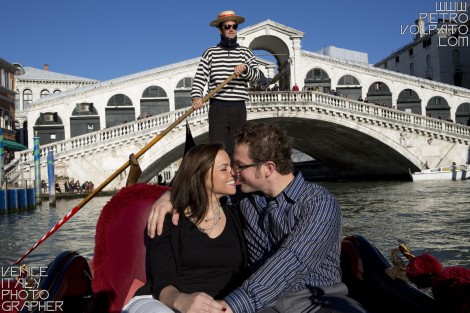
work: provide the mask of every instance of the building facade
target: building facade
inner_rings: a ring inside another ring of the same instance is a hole
[[[18,135],[18,142],[28,147],[28,122],[26,112],[32,103],[44,97],[53,97],[65,91],[89,85],[96,84],[96,80],[69,75],[49,71],[49,65],[45,63],[43,69],[38,69],[30,67],[23,67],[19,62],[14,64],[17,74],[15,78],[16,84],[15,88],[16,94],[15,104],[16,112],[16,128]],[[60,136],[55,139],[59,140]]]
[[[424,14],[416,20],[415,24],[401,26],[402,35],[409,34],[414,35],[414,40],[377,63],[374,66],[384,69],[465,88],[470,89],[470,49],[469,32],[470,24],[469,17],[470,7],[467,2],[454,2],[444,3],[436,2],[436,11],[441,10],[433,14]],[[441,8],[437,5],[445,5],[446,7]],[[434,16],[441,16],[435,19]]]
[[[5,60],[0,58],[0,126],[3,132],[3,138],[4,138],[10,141],[15,141],[16,134],[15,131],[15,74],[16,68],[10,63]],[[8,142],[4,145],[7,147],[9,143]]]

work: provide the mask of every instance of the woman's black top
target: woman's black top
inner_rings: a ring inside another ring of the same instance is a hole
[[[166,216],[162,235],[151,239],[146,235],[147,258],[146,256],[147,284],[137,291],[136,295],[152,294],[158,300],[162,289],[172,284],[181,292],[187,293],[204,292],[219,300],[241,284],[246,277],[245,272],[247,261],[246,250],[238,212],[230,206],[224,206],[223,210],[226,217],[226,224],[221,234],[215,238],[211,238],[201,231],[185,217],[180,217],[179,226],[174,226],[171,221],[171,216]]]

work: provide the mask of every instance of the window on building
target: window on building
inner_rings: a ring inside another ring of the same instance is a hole
[[[158,98],[162,97],[166,98],[167,96],[167,95],[163,88],[162,88],[158,86],[148,86],[144,91],[142,95],[143,98]]]
[[[455,67],[455,65],[460,65],[460,52],[456,49],[455,48],[452,52],[452,63]]]
[[[56,94],[61,92],[61,90],[57,89],[53,91],[53,94]]]
[[[5,111],[4,114],[4,128],[7,129],[11,129],[10,116],[9,112]]]
[[[432,70],[432,64],[431,57],[432,56],[428,55],[426,57],[426,65],[425,78],[428,79],[432,79],[433,75]]]
[[[306,83],[323,82],[330,82],[331,80],[328,75],[324,70],[319,68],[316,68],[311,70],[307,73],[305,81]]]
[[[133,105],[131,99],[127,96],[123,94],[115,94],[117,95],[113,95],[108,101],[107,106],[131,106]]]
[[[11,89],[12,87],[12,74],[6,70],[2,68],[0,68],[0,86],[2,86],[7,89]]]
[[[414,63],[411,63],[410,66],[410,75],[414,75]]]
[[[2,68],[0,68],[0,86],[2,86],[6,88],[8,88],[5,85],[6,80],[5,73],[6,75],[6,71]]]
[[[41,92],[40,96],[41,98],[49,95],[50,94],[49,90],[45,89],[44,88]]]
[[[158,86],[153,85],[146,88],[143,93],[140,102],[140,107],[141,113],[138,118],[143,118],[164,113],[169,111],[169,100],[167,94],[164,89]]]
[[[20,110],[20,95],[19,90],[16,90],[15,97],[15,108],[16,110]]]
[[[23,92],[23,101],[24,109],[28,108],[31,104],[33,100],[33,98],[32,91],[29,89],[25,89]]]
[[[425,48],[431,45],[431,37],[429,37],[423,41],[423,48]]]
[[[411,48],[408,50],[409,56],[413,55],[413,48]]]
[[[399,56],[396,56],[395,58],[395,62],[398,63],[399,63],[400,59],[399,60]]]
[[[88,113],[93,110],[93,103],[90,103],[84,102],[82,103],[76,103],[76,106],[75,111],[81,113]]]
[[[185,78],[180,80],[177,85],[176,88],[191,88],[192,86],[193,78],[191,77],[187,77]]]
[[[54,114],[52,113],[48,113],[44,114],[44,121],[49,122],[53,122],[54,120]]]
[[[351,75],[348,74],[341,77],[338,82],[338,85],[360,85],[360,84],[357,78],[352,75]]]

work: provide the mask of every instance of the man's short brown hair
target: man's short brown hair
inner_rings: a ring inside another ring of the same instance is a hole
[[[276,169],[280,174],[285,175],[294,172],[294,167],[291,159],[292,147],[292,141],[287,135],[285,131],[274,125],[263,122],[249,121],[235,135],[235,146],[245,144],[249,147],[249,157],[255,162],[262,162],[273,161],[276,165]]]

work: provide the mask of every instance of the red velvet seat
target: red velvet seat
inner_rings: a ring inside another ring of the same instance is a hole
[[[145,283],[145,253],[144,238],[147,221],[152,205],[168,188],[157,185],[145,184],[136,184],[124,188],[114,195],[104,207],[97,222],[96,231],[94,256],[92,261],[93,277],[92,286],[94,294],[94,299],[91,311],[96,312],[119,312],[138,288]]]

